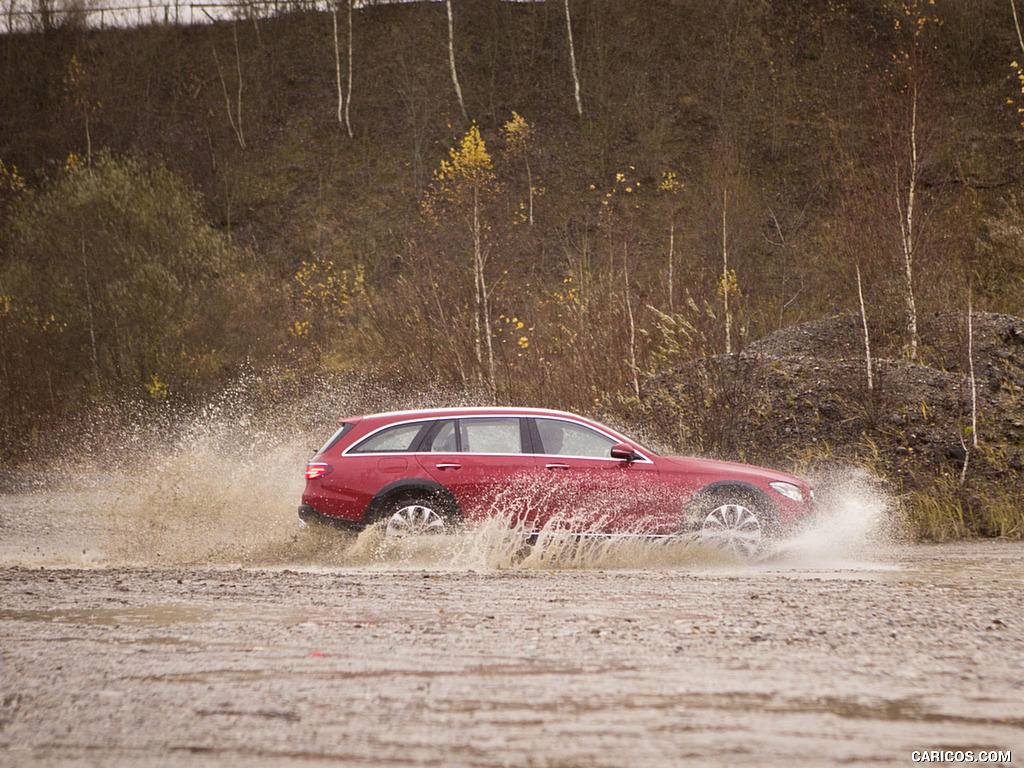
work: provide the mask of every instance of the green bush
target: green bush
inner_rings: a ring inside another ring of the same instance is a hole
[[[244,282],[239,255],[203,220],[199,198],[179,178],[164,168],[145,168],[138,160],[104,155],[89,168],[72,159],[52,184],[35,194],[23,194],[10,205],[8,256],[0,273],[0,353],[4,372],[0,383],[6,428],[29,413],[65,414],[82,402],[102,396],[132,394],[162,399],[177,386],[216,377],[246,352],[245,329],[233,330],[228,292]]]

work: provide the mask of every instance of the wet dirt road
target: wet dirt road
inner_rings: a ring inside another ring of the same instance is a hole
[[[856,494],[813,530],[749,564],[691,546],[614,542],[585,547],[551,544],[523,554],[496,530],[396,544],[367,533],[357,538],[297,528],[294,482],[250,472],[242,491],[225,487],[186,463],[173,480],[141,489],[116,477],[66,488],[19,488],[0,495],[0,766],[520,766],[561,768],[699,765],[816,766],[830,765],[909,766],[919,750],[1024,761],[1024,544],[1000,542],[931,546],[896,544],[875,534],[882,504]]]

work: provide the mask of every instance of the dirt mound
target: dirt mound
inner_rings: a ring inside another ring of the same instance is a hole
[[[806,357],[822,360],[865,360],[864,332],[860,316],[845,314],[785,328],[749,346],[748,353],[775,358]],[[1004,387],[1010,391],[1024,389],[1024,319],[1002,314],[975,313],[971,321],[973,336],[973,361],[975,376],[995,392]],[[919,367],[932,370],[970,374],[967,316],[963,314],[940,313],[926,318],[920,324],[921,347],[919,351]],[[902,346],[905,336],[898,327],[872,327],[870,331],[872,354],[878,360],[899,360],[902,356]]]
[[[873,382],[868,388],[862,324],[858,315],[843,315],[789,327],[748,346],[742,353],[712,358],[673,369],[654,379],[650,400],[652,412],[679,440],[707,453],[780,465],[818,463],[834,458],[868,464],[899,490],[917,484],[922,478],[954,476],[968,460],[972,477],[1008,488],[1021,487],[1024,458],[1024,320],[1006,315],[975,313],[970,345],[966,315],[933,315],[922,321],[918,362],[910,362],[902,353],[903,329],[872,327]],[[976,402],[978,445],[975,449],[972,402]]]

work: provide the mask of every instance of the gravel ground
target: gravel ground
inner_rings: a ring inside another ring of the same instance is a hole
[[[755,563],[735,562],[693,546],[615,542],[583,548],[570,544],[522,553],[491,531],[395,545],[368,533],[357,538],[324,531],[299,531],[292,511],[280,512],[292,491],[237,506],[233,516],[199,492],[168,494],[160,505],[112,491],[109,486],[0,495],[0,766],[520,766],[561,768],[740,764],[761,766],[912,765],[915,750],[941,750],[1024,754],[1024,544],[1004,542],[927,546],[888,543],[874,534],[880,507],[861,500]]]
[[[809,570],[778,563],[616,570],[490,571],[388,568],[296,570],[115,567],[91,569],[5,567],[0,573],[2,683],[0,689],[0,764],[23,766],[85,765],[630,766],[741,764],[771,766],[910,765],[915,749],[1001,750],[1024,756],[1024,547],[991,543],[899,549],[887,563]]]

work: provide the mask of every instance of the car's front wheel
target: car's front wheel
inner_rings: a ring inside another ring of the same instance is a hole
[[[684,526],[694,533],[696,540],[703,544],[739,557],[752,558],[759,553],[776,528],[774,514],[745,494],[729,494],[717,493],[695,500],[684,517]]]
[[[401,499],[391,503],[382,517],[385,535],[391,537],[402,537],[444,534],[449,531],[453,524],[450,515],[437,501],[427,498],[418,497]]]

